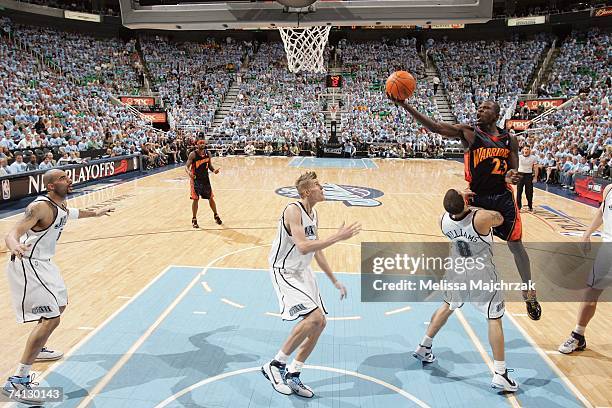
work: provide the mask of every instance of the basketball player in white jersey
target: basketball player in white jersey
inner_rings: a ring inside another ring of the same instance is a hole
[[[302,317],[274,358],[263,366],[261,370],[277,392],[287,395],[294,393],[302,397],[311,398],[315,395],[311,388],[303,384],[300,379],[300,372],[304,363],[313,350],[326,324],[325,309],[314,274],[309,266],[314,256],[319,266],[340,292],[340,299],[346,298],[346,288],[335,277],[323,253],[324,249],[340,241],[346,240],[358,234],[361,227],[356,223],[349,226],[342,225],[335,234],[325,239],[318,239],[318,216],[313,207],[319,202],[324,201],[323,190],[314,172],[307,172],[299,177],[295,183],[301,200],[289,204],[283,212],[279,221],[277,235],[271,249],[269,257],[271,279],[277,295],[282,319],[292,321]],[[297,349],[294,361],[287,367],[288,358]]]
[[[39,399],[28,395],[34,375],[30,375],[31,366],[40,356],[45,354],[45,345],[49,337],[60,323],[60,316],[67,304],[67,292],[65,284],[56,265],[50,260],[55,254],[56,244],[68,219],[73,219],[109,215],[113,208],[105,208],[94,211],[67,208],[65,200],[71,189],[72,181],[63,170],[51,169],[44,174],[43,181],[48,193],[38,197],[26,207],[25,215],[6,235],[5,242],[11,254],[7,267],[7,274],[17,321],[21,323],[37,322],[29,336],[19,364],[13,376],[9,377],[1,392],[16,401],[37,406],[43,402]],[[61,358],[61,353],[56,353],[55,359]],[[16,396],[15,391],[26,395]]]
[[[589,228],[584,233],[582,238],[584,253],[590,252],[590,237],[603,223],[603,228],[602,245],[599,250],[587,283],[588,287],[585,291],[581,305],[578,314],[577,323],[569,338],[563,343],[559,347],[558,351],[564,354],[569,354],[575,351],[581,351],[586,348],[585,331],[588,324],[595,314],[597,303],[600,296],[604,290],[612,285],[612,183],[604,189],[603,196],[603,201],[596,213]]]
[[[497,282],[498,278],[492,260],[492,251],[493,237],[492,228],[503,224],[504,218],[499,212],[468,207],[466,203],[473,194],[470,190],[460,191],[453,189],[447,191],[444,198],[444,207],[446,211],[441,220],[442,231],[451,241],[451,257],[472,257],[480,260],[484,267],[470,269],[461,274],[454,271],[447,271],[447,275],[454,275],[463,280],[480,280]],[[502,319],[505,310],[502,292],[497,291],[492,294],[488,292],[467,290],[460,293],[446,292],[445,302],[432,316],[424,337],[412,355],[425,363],[433,363],[436,358],[432,351],[433,338],[447,321],[454,310],[462,307],[466,300],[486,315],[488,322],[488,333],[494,359],[494,374],[491,386],[511,393],[518,389],[518,383],[509,378],[505,362],[504,339]]]

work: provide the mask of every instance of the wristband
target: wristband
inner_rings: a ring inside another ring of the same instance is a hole
[[[78,219],[80,214],[80,210],[77,208],[68,208],[68,219]]]

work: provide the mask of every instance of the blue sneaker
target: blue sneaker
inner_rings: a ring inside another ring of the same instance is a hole
[[[28,391],[32,391],[32,386],[38,386],[38,384],[32,381],[36,376],[32,374],[26,377],[13,376],[9,377],[2,389],[2,393],[10,399],[17,402],[29,405],[41,405],[45,403],[40,399],[36,398],[32,395],[28,395]]]
[[[306,398],[311,398],[315,395],[311,388],[303,384],[300,379],[300,372],[290,373],[292,372],[287,372],[285,376],[285,380],[287,384],[293,392],[299,396]]]

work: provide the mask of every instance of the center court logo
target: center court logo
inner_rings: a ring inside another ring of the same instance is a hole
[[[329,183],[331,184],[324,184],[323,187],[325,199],[329,201],[341,201],[347,206],[376,207],[382,205],[382,203],[375,199],[385,195],[382,191],[370,188],[346,185],[339,185]],[[299,194],[294,186],[282,187],[274,191],[279,195],[290,198],[299,198]]]

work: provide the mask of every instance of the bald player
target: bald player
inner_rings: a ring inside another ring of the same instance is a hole
[[[37,322],[27,340],[24,352],[13,376],[9,377],[1,391],[14,401],[32,405],[40,405],[44,402],[27,392],[32,389],[34,375],[30,374],[31,367],[35,361],[60,359],[63,353],[51,351],[45,348],[47,340],[60,323],[60,316],[67,304],[67,289],[58,268],[51,259],[55,254],[56,243],[59,238],[68,219],[95,217],[110,215],[114,208],[104,208],[92,211],[66,207],[66,197],[71,191],[72,182],[65,172],[59,169],[51,169],[44,174],[43,182],[48,194],[39,196],[26,207],[24,217],[5,235],[5,243],[11,254],[6,271],[17,321],[21,323]]]

